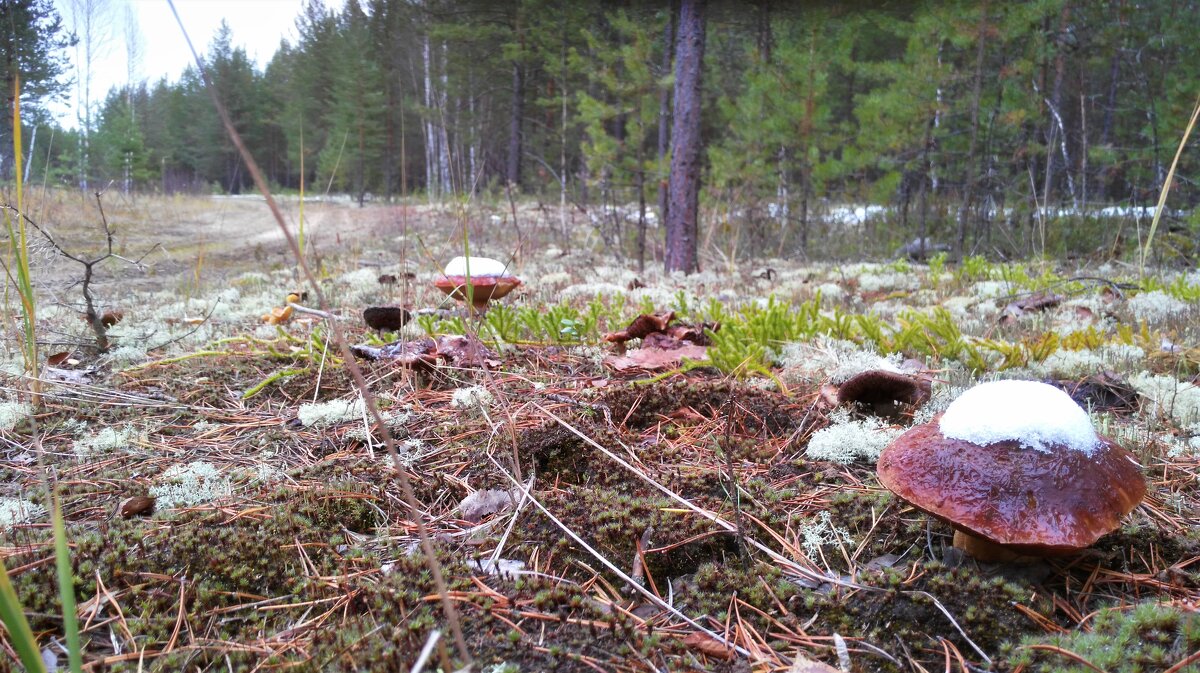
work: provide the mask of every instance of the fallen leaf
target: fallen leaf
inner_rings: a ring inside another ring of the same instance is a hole
[[[442,359],[457,367],[485,367],[494,368],[501,365],[502,361],[476,337],[460,335],[441,335],[436,338],[436,353]]]
[[[794,659],[791,667],[789,668],[788,673],[841,673],[838,669],[821,662],[810,659],[802,655],[797,654]]]
[[[704,633],[694,632],[683,638],[682,643],[687,647],[708,656],[724,660],[732,660],[735,655],[734,650],[725,644]]]
[[[460,502],[458,508],[462,518],[472,523],[478,523],[485,517],[511,508],[514,503],[513,495],[508,491],[500,489],[488,489],[473,492]]]
[[[675,368],[682,364],[684,359],[707,360],[707,348],[703,346],[692,345],[688,344],[672,349],[666,349],[650,347],[633,350],[622,356],[610,355],[604,359],[603,363],[618,372],[637,369],[649,371],[658,371]]]
[[[118,511],[122,517],[127,518],[152,513],[155,503],[155,498],[147,496],[134,496],[125,499],[118,505]]]
[[[643,314],[634,319],[625,329],[606,334],[603,339],[608,342],[620,344],[632,339],[644,338],[650,334],[665,331],[668,325],[675,317],[674,310],[665,313]]]

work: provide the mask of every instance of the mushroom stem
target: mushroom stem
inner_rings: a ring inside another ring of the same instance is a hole
[[[1022,561],[1034,560],[1034,557],[1020,554],[1003,545],[992,542],[956,528],[953,537],[953,546],[975,559],[982,562],[1006,563]]]

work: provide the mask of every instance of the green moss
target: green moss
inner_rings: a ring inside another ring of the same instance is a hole
[[[1200,649],[1200,615],[1171,605],[1147,602],[1130,607],[1105,609],[1099,612],[1091,623],[1089,633],[1080,631],[1050,636],[1043,635],[1026,637],[1017,646],[1008,648],[1008,663],[1014,667],[1022,666],[1031,673],[1092,673],[1095,669],[1061,653],[1069,652],[1110,673],[1147,673],[1164,670]]]

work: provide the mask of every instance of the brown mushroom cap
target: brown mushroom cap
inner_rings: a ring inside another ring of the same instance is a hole
[[[466,276],[443,276],[434,280],[434,285],[448,295],[460,300],[465,301],[467,297],[467,286],[470,285],[473,303],[478,307],[484,306],[491,300],[501,298],[517,287],[521,285],[521,280],[514,276],[471,276],[469,284]]]
[[[402,307],[390,306],[370,307],[363,310],[363,318],[366,325],[372,329],[394,331],[403,328],[411,318],[410,313]]]
[[[1046,452],[1023,447],[1014,439],[983,446],[942,436],[937,419],[907,431],[882,452],[878,465],[878,477],[885,486],[912,505],[968,533],[1024,554],[1048,555],[1074,552],[1089,546],[1118,527],[1122,518],[1135,508],[1145,495],[1145,482],[1134,456],[1101,435],[1101,445],[1092,454],[1052,444]]]
[[[896,401],[913,406],[918,406],[928,400],[931,394],[931,383],[925,379],[917,379],[903,373],[879,369],[873,369],[856,374],[844,382],[838,389],[838,401],[842,403],[861,403],[867,405],[874,405],[890,403]]]

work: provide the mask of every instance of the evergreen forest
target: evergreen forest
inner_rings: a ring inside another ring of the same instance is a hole
[[[1200,2],[1050,1],[981,2],[800,3],[718,1],[707,6],[701,101],[702,199],[751,251],[808,254],[822,239],[838,203],[887,208],[891,243],[927,234],[957,251],[1031,253],[1029,239],[1040,218],[1135,212],[1112,207],[1154,205],[1196,101]],[[232,42],[228,28],[211,37],[201,56],[239,131],[271,182],[281,190],[347,194],[361,202],[421,194],[432,200],[479,195],[529,195],[575,210],[603,213],[591,219],[609,245],[633,251],[634,223],[657,222],[666,206],[677,2],[534,0],[349,0],[336,9],[310,0],[296,19],[296,33],[261,70]],[[61,185],[115,184],[133,192],[243,193],[253,188],[194,67],[174,77],[111,89],[79,130],[39,126],[29,160],[31,174]],[[1182,154],[1172,204],[1180,212],[1195,203],[1195,153]],[[37,99],[32,93],[25,118],[36,122]]]

